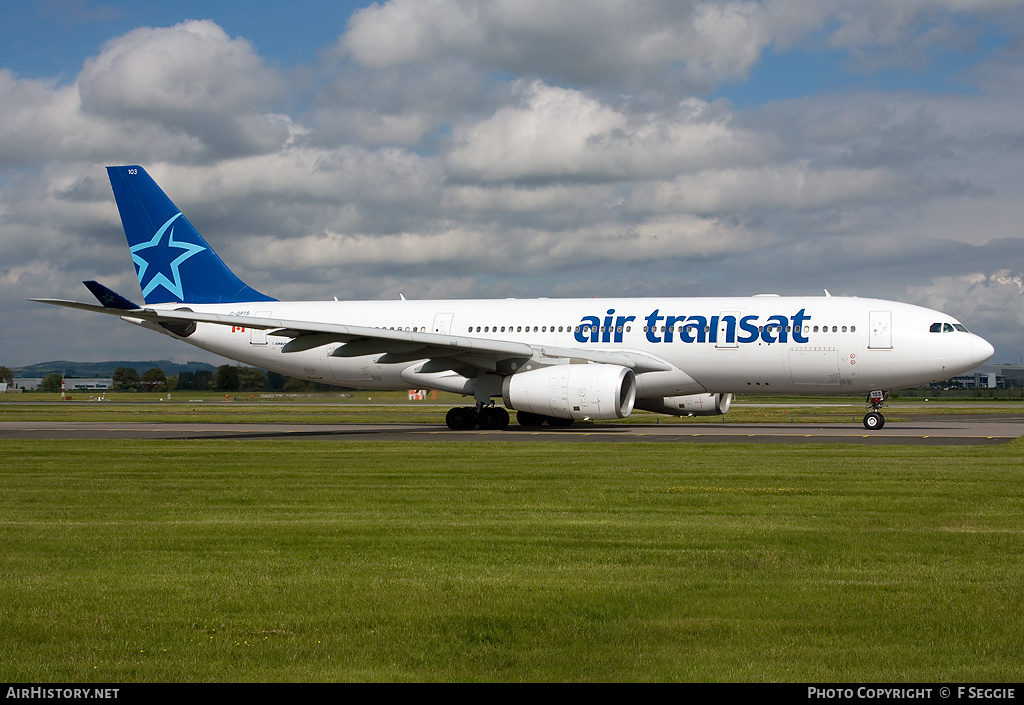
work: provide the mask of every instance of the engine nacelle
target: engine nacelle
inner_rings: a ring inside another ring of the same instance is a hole
[[[503,382],[503,399],[506,407],[550,417],[578,419],[611,419],[624,418],[632,412],[636,396],[636,383],[634,373],[629,368],[604,364],[566,364],[520,372],[506,377]]]
[[[641,399],[636,403],[636,407],[643,410],[678,416],[701,416],[724,415],[730,407],[733,395],[729,393],[708,393],[702,394],[687,395],[649,399]]]

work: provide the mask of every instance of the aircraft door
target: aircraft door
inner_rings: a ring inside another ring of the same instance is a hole
[[[868,349],[892,349],[892,315],[891,311],[869,311],[869,336]]]
[[[449,335],[454,315],[454,313],[437,313],[435,317],[432,328],[432,332],[436,334]]]
[[[267,330],[251,328],[250,331],[250,344],[254,346],[267,346]],[[272,314],[268,311],[260,311],[255,314],[256,317],[269,318]]]
[[[737,311],[723,311],[719,316],[715,341],[717,349],[734,349],[738,348],[737,335],[737,323],[742,315]]]

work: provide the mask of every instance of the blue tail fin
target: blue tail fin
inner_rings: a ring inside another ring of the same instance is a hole
[[[251,288],[235,276],[143,168],[136,166],[111,166],[107,170],[127,240],[134,260],[145,303],[228,303],[275,300]]]

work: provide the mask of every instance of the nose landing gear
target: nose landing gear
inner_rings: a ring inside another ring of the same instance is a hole
[[[863,425],[868,430],[878,430],[884,427],[885,421],[884,417],[879,411],[883,405],[888,396],[889,392],[881,390],[871,391],[868,396],[867,403],[867,408],[871,410],[863,417]]]

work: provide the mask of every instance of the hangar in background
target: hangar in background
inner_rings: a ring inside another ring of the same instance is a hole
[[[1024,388],[1024,365],[1018,364],[1011,364],[993,365],[989,364],[979,367],[965,374],[952,378],[952,382],[962,387],[972,389],[1019,389]]]
[[[113,389],[113,382],[112,378],[65,378],[65,387],[66,391],[72,391],[76,390],[81,391],[104,391]],[[43,377],[15,377],[12,389],[22,389],[26,391],[32,391],[40,389]]]

